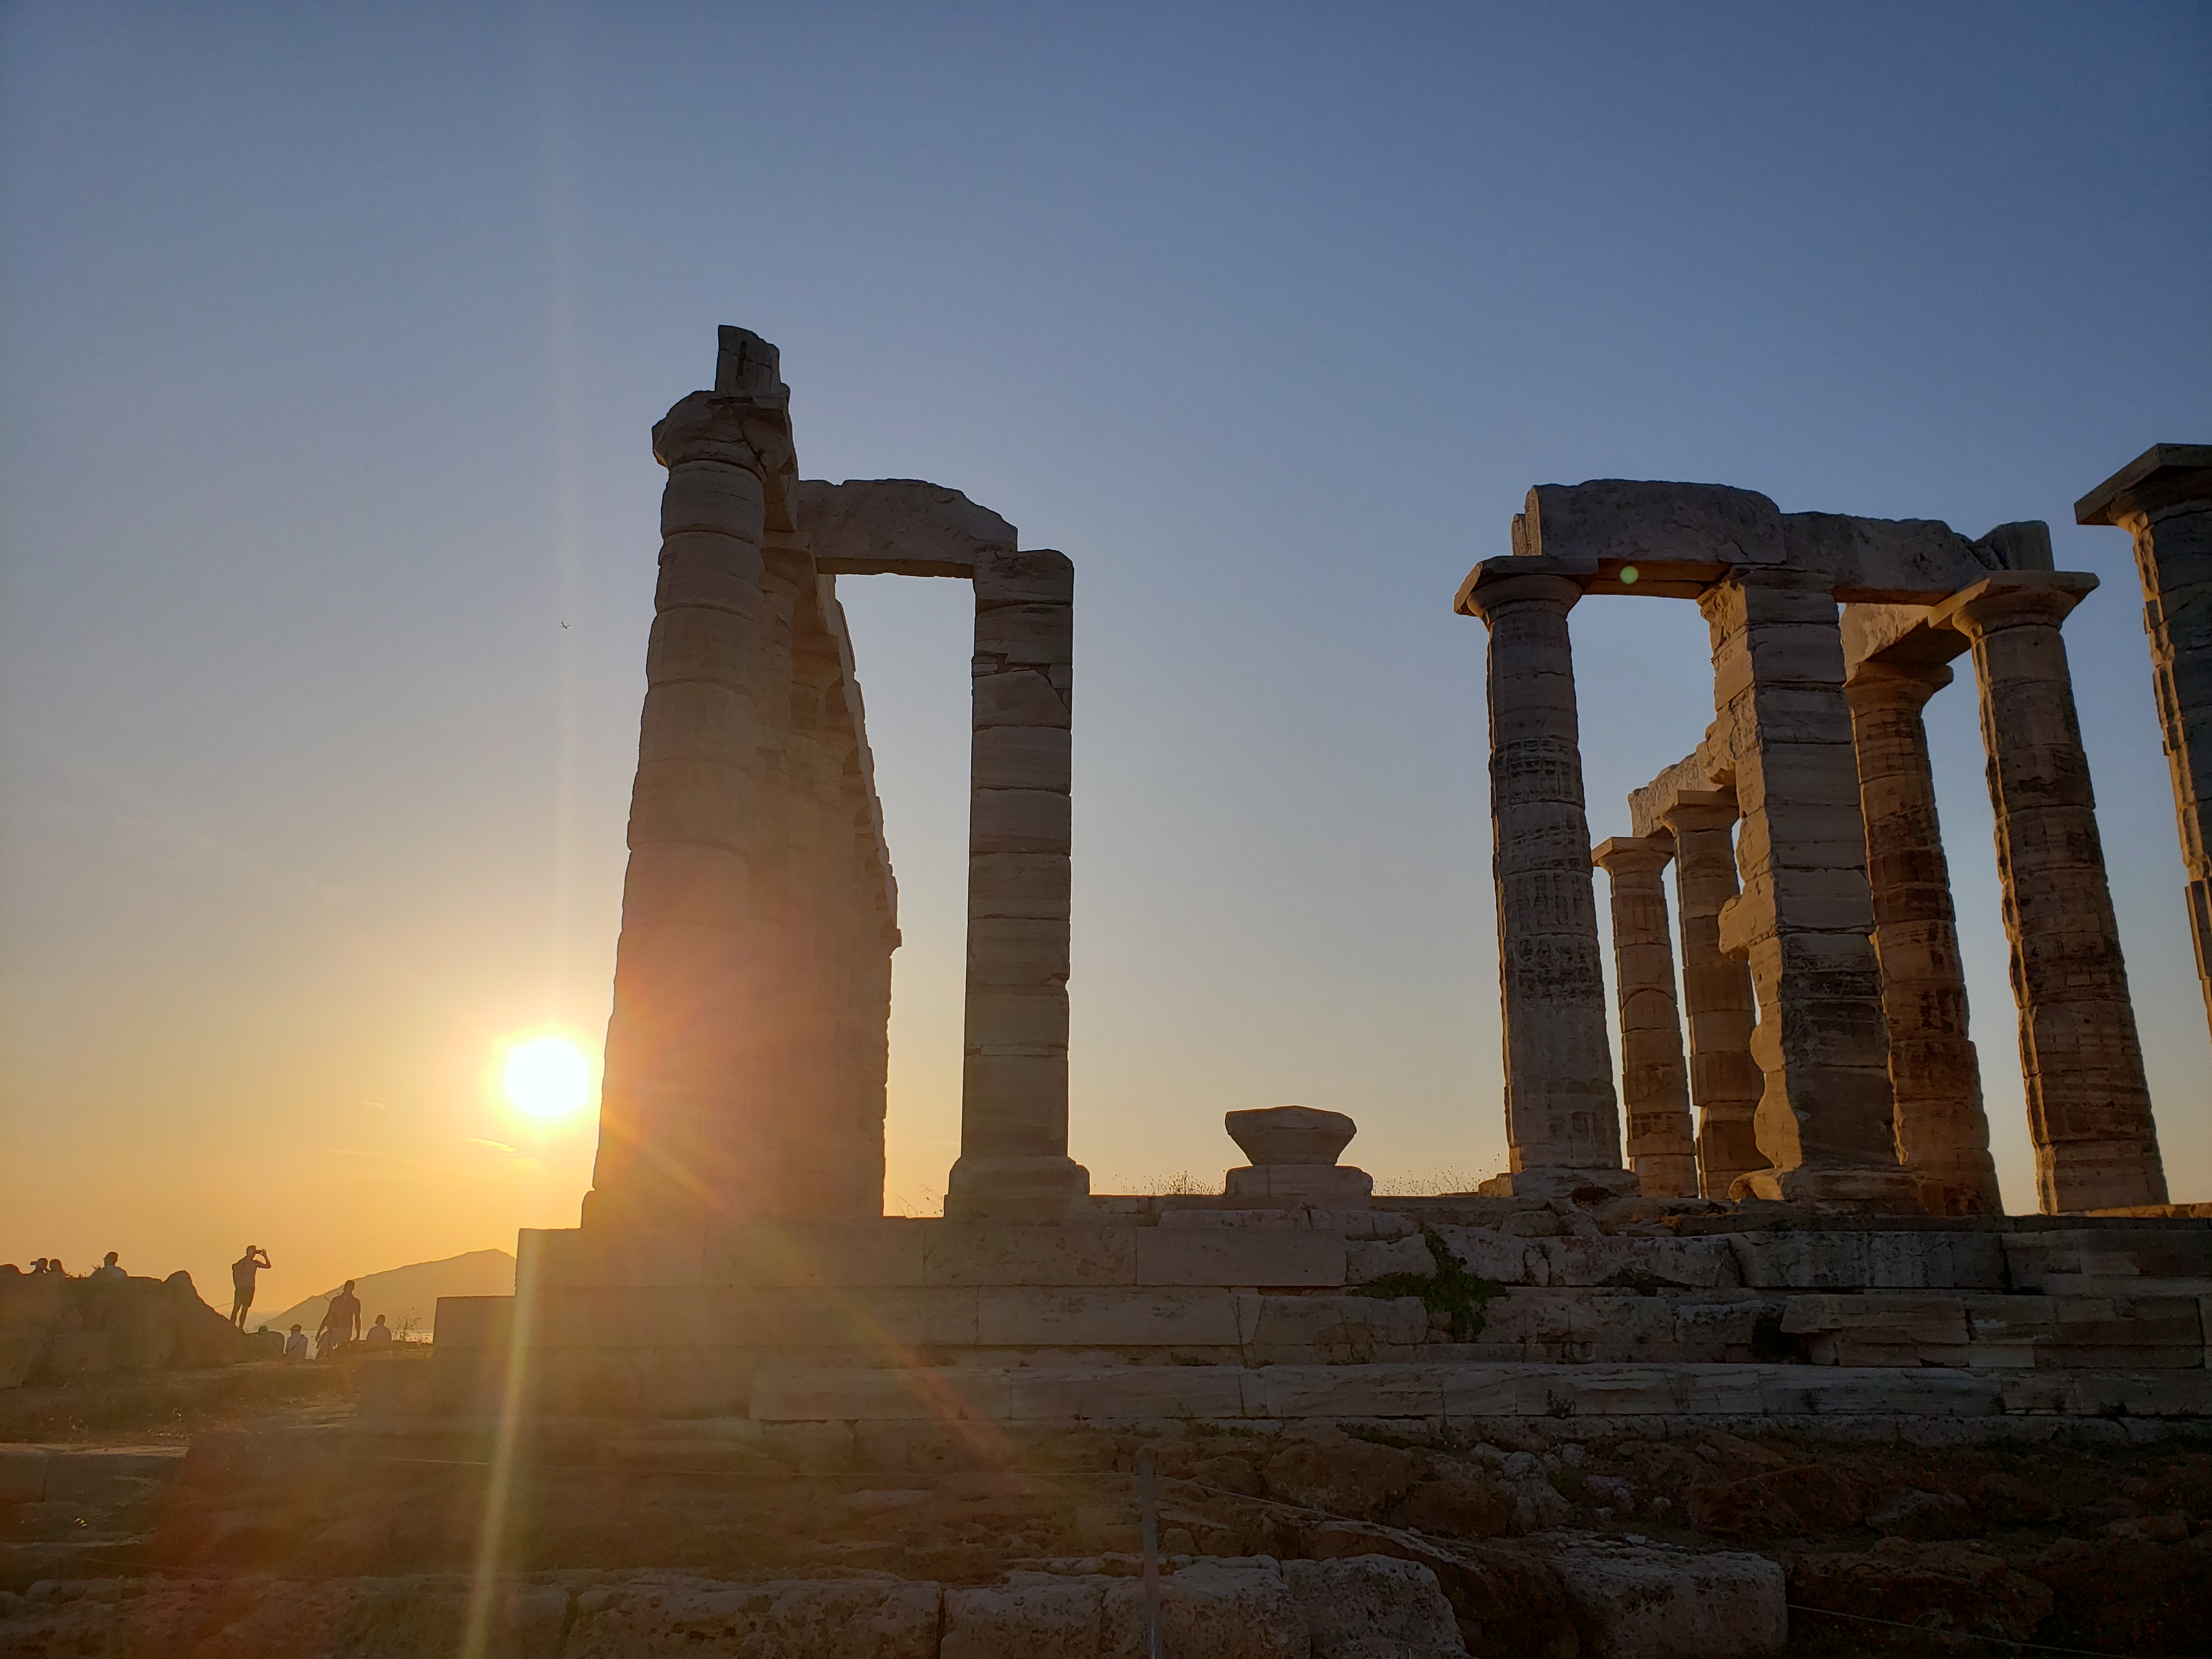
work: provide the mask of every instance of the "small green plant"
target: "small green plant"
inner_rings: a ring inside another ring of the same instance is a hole
[[[1483,1330],[1488,1302],[1504,1292],[1504,1285],[1471,1273],[1434,1229],[1424,1229],[1422,1236],[1437,1268],[1431,1274],[1401,1273],[1387,1275],[1357,1288],[1357,1294],[1384,1299],[1418,1297],[1431,1312],[1447,1316],[1453,1341],[1470,1341]]]

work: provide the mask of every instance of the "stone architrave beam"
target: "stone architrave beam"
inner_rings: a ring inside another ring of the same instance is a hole
[[[2047,1212],[2165,1204],[2167,1192],[2060,625],[2097,580],[2081,574],[2017,572],[1976,584],[1931,611],[1931,624],[1955,628],[1972,643],[2013,976],[2020,1010],[2021,1047],[2042,1207]]]
[[[1621,1103],[1626,1121],[1626,1153],[1644,1197],[1698,1197],[1698,1170],[1675,985],[1674,959],[1662,879],[1674,851],[1670,837],[1612,838],[1593,849],[1592,861],[1609,875],[1617,1001],[1621,1032]]]
[[[795,512],[808,537],[817,568],[825,575],[892,574],[973,579],[980,562],[1016,550],[1018,532],[999,514],[970,501],[959,490],[920,480],[799,481],[793,489]]]
[[[2212,445],[2156,445],[2075,504],[2077,523],[2116,526],[2130,533],[2145,605],[2145,626],[2153,659],[2154,686],[2172,779],[2186,880],[2186,901],[2208,1017],[2212,1018]]]
[[[1510,1168],[1483,1190],[1548,1197],[1589,1186],[1630,1188],[1633,1180],[1622,1167],[1619,1110],[1612,1081],[1567,612],[1581,594],[1574,581],[1540,573],[1487,582],[1461,607],[1481,617],[1490,631],[1487,671],[1493,830]]]

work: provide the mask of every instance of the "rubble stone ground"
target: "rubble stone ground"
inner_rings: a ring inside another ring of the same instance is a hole
[[[316,1367],[258,1362],[214,1373],[98,1376],[11,1392],[0,1455],[0,1653],[144,1657],[451,1654],[474,1617],[490,1655],[585,1656],[1139,1654],[1139,1460],[1156,1461],[1170,1653],[1237,1656],[1926,1654],[1995,1651],[1975,1637],[2148,1656],[2212,1651],[2212,1444],[2195,1423],[2072,1419],[2007,1442],[1913,1445],[1866,1425],[1741,1434],[1693,1424],[1542,1418],[1497,1419],[1443,1435],[1368,1424],[1056,1425],[756,1424],[747,1419],[537,1419],[503,1442],[495,1419],[392,1419],[356,1409],[362,1386],[429,1359],[408,1352]]]

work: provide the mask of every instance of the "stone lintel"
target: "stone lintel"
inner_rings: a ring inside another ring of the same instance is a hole
[[[1873,519],[1822,513],[1783,514],[1762,494],[1725,486],[1656,481],[1601,479],[1575,485],[1540,484],[1532,489],[1513,528],[1515,556],[1564,562],[1583,571],[1586,592],[1692,597],[1733,568],[1766,568],[1825,578],[1838,600],[1929,604],[1991,570],[2012,567],[2033,538],[2025,526],[2005,526],[1977,542],[1938,520]],[[1632,565],[1637,579],[1623,580]]]
[[[1498,556],[1479,563],[1460,586],[1454,607],[1461,615],[1478,614],[1480,593],[1492,585],[1516,577],[1535,574],[1559,575],[1576,582],[1587,595],[1697,599],[1732,570],[1750,568],[1799,572],[1796,563],[1778,560],[1757,566],[1698,558],[1609,556],[1587,560],[1527,554]],[[1927,576],[1879,569],[1872,580],[1858,571],[1827,572],[1816,569],[1800,573],[1828,576],[1832,592],[1839,602],[1925,606],[1958,590],[1957,571]]]
[[[1723,717],[1709,726],[1705,738],[1689,756],[1656,775],[1650,783],[1628,794],[1632,834],[1640,838],[1671,834],[1667,821],[1679,799],[1714,794],[1717,786],[1724,785],[1733,777],[1728,757],[1729,746]],[[1723,788],[1726,799],[1733,803],[1733,793]]]
[[[1018,531],[998,514],[974,502],[957,489],[920,480],[797,481],[792,491],[799,526],[810,538],[817,568],[824,574],[878,574],[972,578],[980,561],[994,554],[1013,551],[1018,544]]]
[[[2212,497],[2212,444],[2156,444],[2076,501],[2075,508],[2076,524],[2118,526],[2134,514],[2197,496]]]
[[[1898,668],[1935,668],[1970,650],[1972,642],[1956,629],[1929,624],[1929,605],[1856,603],[1844,605],[1841,622],[1847,684],[1870,662]]]

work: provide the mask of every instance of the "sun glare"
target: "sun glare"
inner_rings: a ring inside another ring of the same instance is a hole
[[[518,1042],[509,1051],[504,1068],[503,1085],[506,1098],[522,1115],[538,1122],[557,1123],[573,1117],[588,1103],[591,1090],[591,1062],[577,1044],[565,1036],[548,1035]]]

